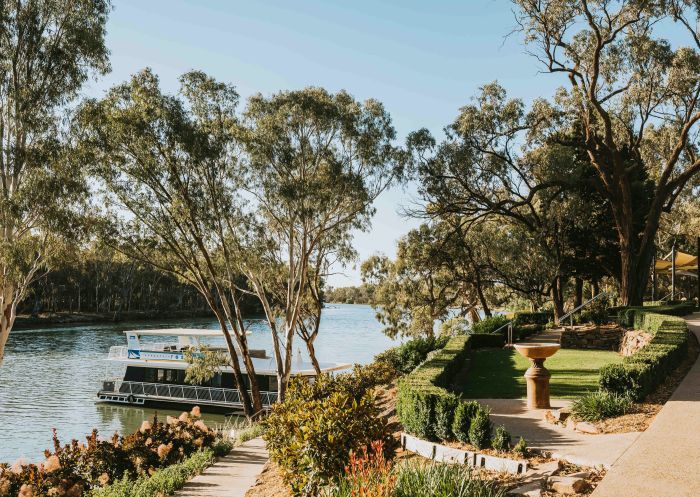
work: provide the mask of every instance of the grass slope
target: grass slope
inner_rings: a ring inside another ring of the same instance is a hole
[[[462,393],[468,398],[526,398],[526,383],[523,375],[529,366],[529,361],[513,350],[503,349],[479,349],[474,351],[467,374],[460,377],[466,379],[454,386],[457,391]],[[575,399],[587,392],[598,390],[599,368],[605,364],[622,362],[622,357],[613,351],[573,350],[561,350],[545,361],[545,365],[552,374],[550,386],[550,393],[553,398]]]

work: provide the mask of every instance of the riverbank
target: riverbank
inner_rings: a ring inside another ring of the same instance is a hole
[[[102,313],[88,312],[72,312],[42,313],[36,316],[26,315],[18,315],[15,322],[13,329],[21,330],[71,325],[97,324],[146,321],[199,318],[215,318],[209,310],[177,310],[155,311],[135,311]]]

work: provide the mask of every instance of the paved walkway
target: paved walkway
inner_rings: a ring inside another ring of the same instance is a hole
[[[695,364],[648,428],[630,448],[613,464],[612,468],[593,493],[591,497],[700,497],[700,359]],[[700,313],[696,313],[686,318],[690,329],[700,340]]]
[[[261,472],[268,459],[268,454],[264,441],[260,438],[256,438],[237,447],[227,456],[223,458],[187,483],[183,489],[174,494],[178,497],[244,497],[247,490],[255,484],[257,475]]]
[[[514,444],[522,436],[530,447],[551,452],[554,458],[564,459],[576,464],[588,466],[602,466],[609,468],[640,436],[639,432],[616,434],[587,435],[559,425],[553,425],[543,420],[545,409],[533,410],[527,408],[525,399],[477,399],[479,403],[490,406],[492,419],[495,425],[504,425],[512,435]],[[552,410],[567,406],[571,401],[551,399]]]

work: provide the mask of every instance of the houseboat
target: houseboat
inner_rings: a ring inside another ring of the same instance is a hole
[[[228,353],[223,341],[223,333],[219,330],[195,329],[180,329],[152,329],[125,331],[127,346],[114,346],[110,348],[107,360],[120,362],[126,366],[123,379],[112,379],[104,381],[97,395],[98,402],[137,406],[157,407],[173,409],[189,409],[196,404],[204,411],[231,414],[242,412],[242,404],[231,366],[224,367],[210,381],[200,385],[192,385],[185,382],[185,372],[188,366],[183,354],[187,349],[199,350],[201,345],[207,345],[210,350],[222,349]],[[250,350],[263,405],[266,410],[277,401],[277,387],[276,366],[274,358],[268,356],[265,350]],[[302,361],[300,351],[293,363],[292,376],[315,376],[316,372],[310,362]],[[336,363],[320,363],[322,372],[332,372],[348,369],[351,365]],[[249,378],[244,371],[243,376],[245,384],[249,386]],[[241,362],[241,371],[246,370]]]

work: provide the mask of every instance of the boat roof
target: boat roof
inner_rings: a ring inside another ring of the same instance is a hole
[[[131,330],[124,331],[125,334],[136,334],[140,336],[182,336],[205,337],[223,337],[223,333],[220,329],[174,328],[166,328],[164,329],[153,329]]]

